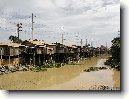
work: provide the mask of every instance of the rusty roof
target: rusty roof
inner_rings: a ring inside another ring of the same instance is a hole
[[[0,45],[5,45],[15,47],[19,47],[21,44],[9,42],[1,42]]]
[[[39,45],[44,45],[49,43],[42,41],[28,41],[32,43],[32,44]]]

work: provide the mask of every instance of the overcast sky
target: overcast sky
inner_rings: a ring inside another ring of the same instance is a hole
[[[75,44],[80,45],[81,38],[83,40],[83,44],[85,44],[87,38],[89,44],[90,42],[91,44],[92,41],[94,46],[98,46],[102,44],[105,45],[107,41],[109,47],[111,44],[111,40],[118,35],[118,30],[120,30],[120,1],[118,0],[0,0],[0,42],[8,42],[8,37],[11,35],[16,35],[17,37],[16,24],[18,23],[22,23],[22,32],[20,32],[20,38],[24,40],[27,39],[31,39],[31,15],[33,12],[36,17],[34,17],[34,38],[36,38],[40,40],[43,40],[50,43],[53,42],[61,42],[62,32],[64,35],[64,44]]]

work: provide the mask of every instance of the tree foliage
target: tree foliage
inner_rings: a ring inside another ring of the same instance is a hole
[[[9,40],[13,42],[14,43],[22,43],[23,41],[16,36],[12,36],[12,34],[9,38]]]
[[[109,58],[105,63],[107,65],[109,65],[116,68],[118,70],[120,70],[120,37],[118,37],[114,38],[111,42],[112,42],[111,50],[111,54],[113,56]]]
[[[113,39],[112,42],[111,50],[112,54],[112,60],[113,58],[116,62],[117,63],[121,62],[120,61],[120,37],[117,37]]]

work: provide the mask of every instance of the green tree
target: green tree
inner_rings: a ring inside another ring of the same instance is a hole
[[[120,37],[118,37],[114,38],[111,42],[112,42],[111,50],[111,54],[113,56],[109,58],[105,63],[106,65],[110,65],[112,67],[118,69],[116,70],[120,70]]]
[[[120,37],[117,37],[113,39],[112,42],[111,50],[112,54],[112,58],[116,64],[119,63],[120,63]]]
[[[22,43],[23,41],[16,36],[12,36],[12,34],[9,38],[9,40],[13,42],[14,43]]]

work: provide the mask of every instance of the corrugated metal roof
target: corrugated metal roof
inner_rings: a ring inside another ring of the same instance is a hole
[[[28,41],[32,43],[32,44],[39,45],[44,45],[49,43],[42,41]]]
[[[21,44],[9,42],[10,43],[5,42],[1,42],[0,45],[5,45],[15,47],[19,47]]]

